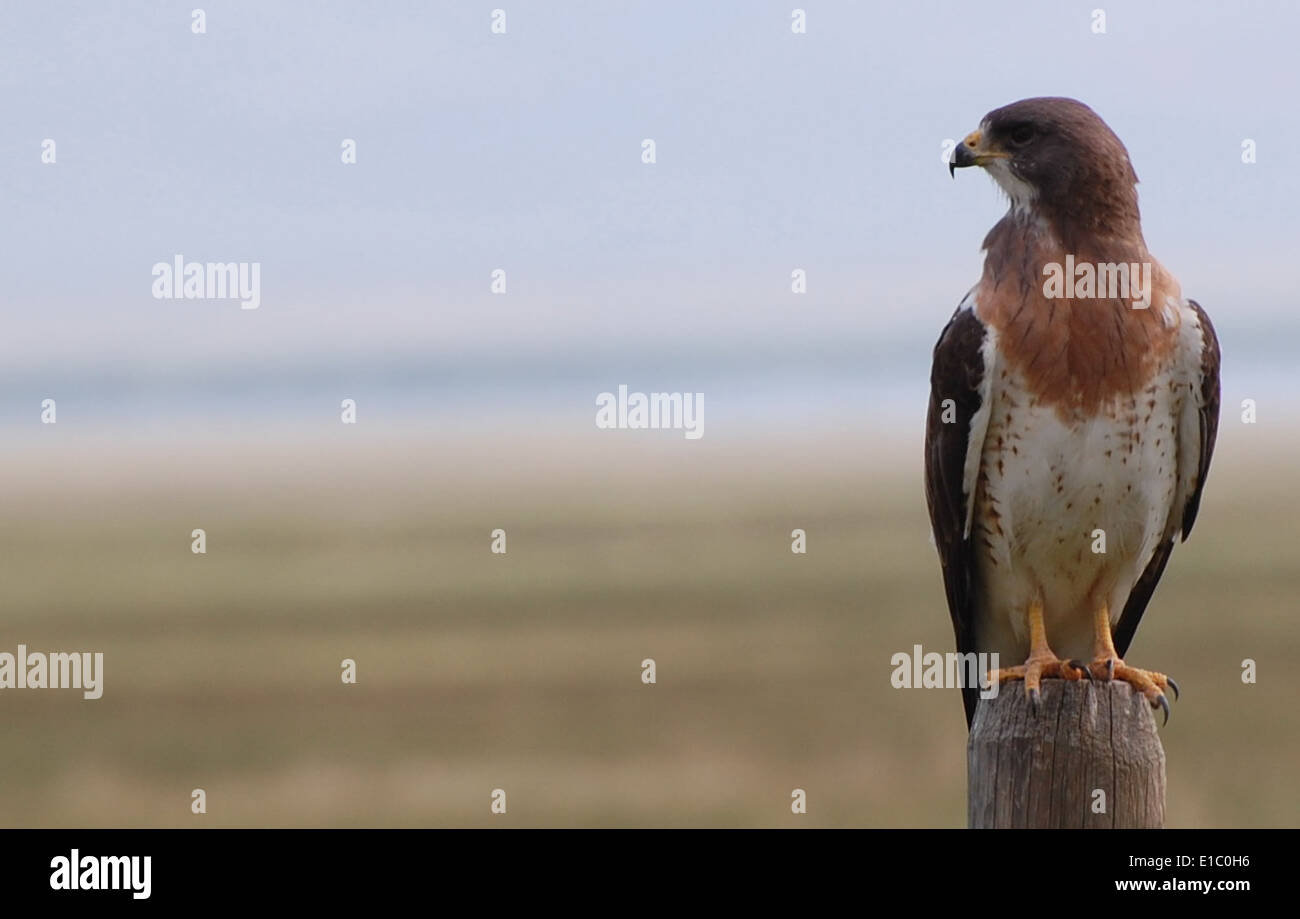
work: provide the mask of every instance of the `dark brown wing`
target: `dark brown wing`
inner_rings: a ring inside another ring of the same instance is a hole
[[[1188,300],[1199,319],[1203,337],[1201,364],[1199,454],[1195,483],[1183,509],[1180,527],[1183,541],[1189,535],[1197,515],[1216,440],[1220,402],[1220,350],[1216,334],[1208,316],[1196,302]],[[1117,653],[1123,657],[1132,641],[1140,620],[1163,573],[1173,547],[1174,538],[1172,534],[1158,546],[1151,560],[1131,592],[1114,633],[1114,642]]]
[[[1189,305],[1195,310],[1201,326],[1203,337],[1201,372],[1200,446],[1199,463],[1196,484],[1185,506],[1182,522],[1182,540],[1186,540],[1196,519],[1205,482],[1216,442],[1220,404],[1220,350],[1217,336],[1208,316],[1197,302],[1189,300]]]
[[[986,335],[985,327],[970,309],[959,308],[943,331],[934,349],[925,448],[926,494],[932,528],[941,563],[946,595],[959,653],[975,652],[974,622],[975,573],[970,541],[964,534],[968,499],[964,481],[967,453],[971,446],[971,422],[982,404],[981,387],[985,374],[982,350]],[[969,727],[978,701],[978,687],[963,688],[963,701]]]

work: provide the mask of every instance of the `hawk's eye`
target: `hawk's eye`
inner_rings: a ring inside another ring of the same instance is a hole
[[[1016,146],[1024,146],[1032,140],[1035,134],[1034,126],[1027,124],[1021,124],[1012,129],[1009,135],[1010,142]]]

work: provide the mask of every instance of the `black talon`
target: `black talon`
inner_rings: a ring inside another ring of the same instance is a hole
[[[1167,698],[1162,692],[1158,697],[1157,702],[1164,712],[1164,720],[1163,724],[1167,726],[1170,714],[1170,707]]]
[[[1115,659],[1113,658],[1107,660],[1107,681],[1113,680],[1115,668]]]
[[[1180,697],[1180,690],[1178,685],[1173,678],[1166,677],[1166,681],[1175,694],[1175,700],[1177,701]]]
[[[1069,660],[1068,664],[1081,672],[1084,679],[1091,680],[1092,678],[1090,672],[1083,662],[1076,660]]]
[[[1036,688],[1031,688],[1028,693],[1031,706],[1035,714],[1037,714],[1041,705],[1041,699],[1039,690]]]

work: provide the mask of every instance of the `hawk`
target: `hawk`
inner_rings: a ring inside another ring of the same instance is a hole
[[[934,347],[925,449],[926,496],[959,653],[998,653],[1001,661],[1025,661],[989,675],[998,681],[1021,680],[1035,708],[1043,678],[1124,680],[1169,718],[1168,689],[1179,689],[1165,674],[1132,667],[1123,660],[1179,534],[1185,540],[1195,521],[1216,438],[1219,403],[1219,345],[1207,314],[1148,251],[1141,231],[1135,173],[1123,143],[1094,111],[1072,98],[1032,98],[993,110],[953,152],[949,169],[982,166],[1010,197],[1009,210],[985,237],[983,276],[963,299]],[[974,716],[979,687],[962,687],[968,727]]]

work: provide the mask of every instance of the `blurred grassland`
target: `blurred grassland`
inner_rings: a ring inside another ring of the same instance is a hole
[[[489,442],[359,438],[347,431],[311,442],[287,437],[185,447],[97,439],[61,431],[4,459],[7,505],[0,519],[0,649],[104,651],[104,698],[85,702],[77,691],[0,691],[0,824],[7,826],[811,826],[963,826],[965,725],[956,691],[897,691],[888,683],[894,651],[950,650],[952,638],[922,501],[919,444],[888,445],[832,433],[768,441],[682,440],[665,432],[599,432],[570,441],[526,432]],[[1298,826],[1295,768],[1300,761],[1297,521],[1300,511],[1290,444],[1277,440],[1262,448],[1237,429],[1225,436],[1195,534],[1174,557],[1128,659],[1175,675],[1185,690],[1163,735],[1168,761],[1171,826]],[[489,793],[507,790],[509,814],[490,816]],[[489,532],[507,529],[508,555],[489,553]],[[190,530],[207,529],[207,556],[190,554]],[[790,791],[807,789],[809,814],[790,814]],[[208,815],[190,814],[190,791],[207,790]],[[808,555],[790,553],[790,531],[808,531]],[[359,683],[340,683],[341,659],[357,660]],[[1258,661],[1259,684],[1241,684],[1242,659]],[[657,660],[657,685],[641,684],[642,659]]]

